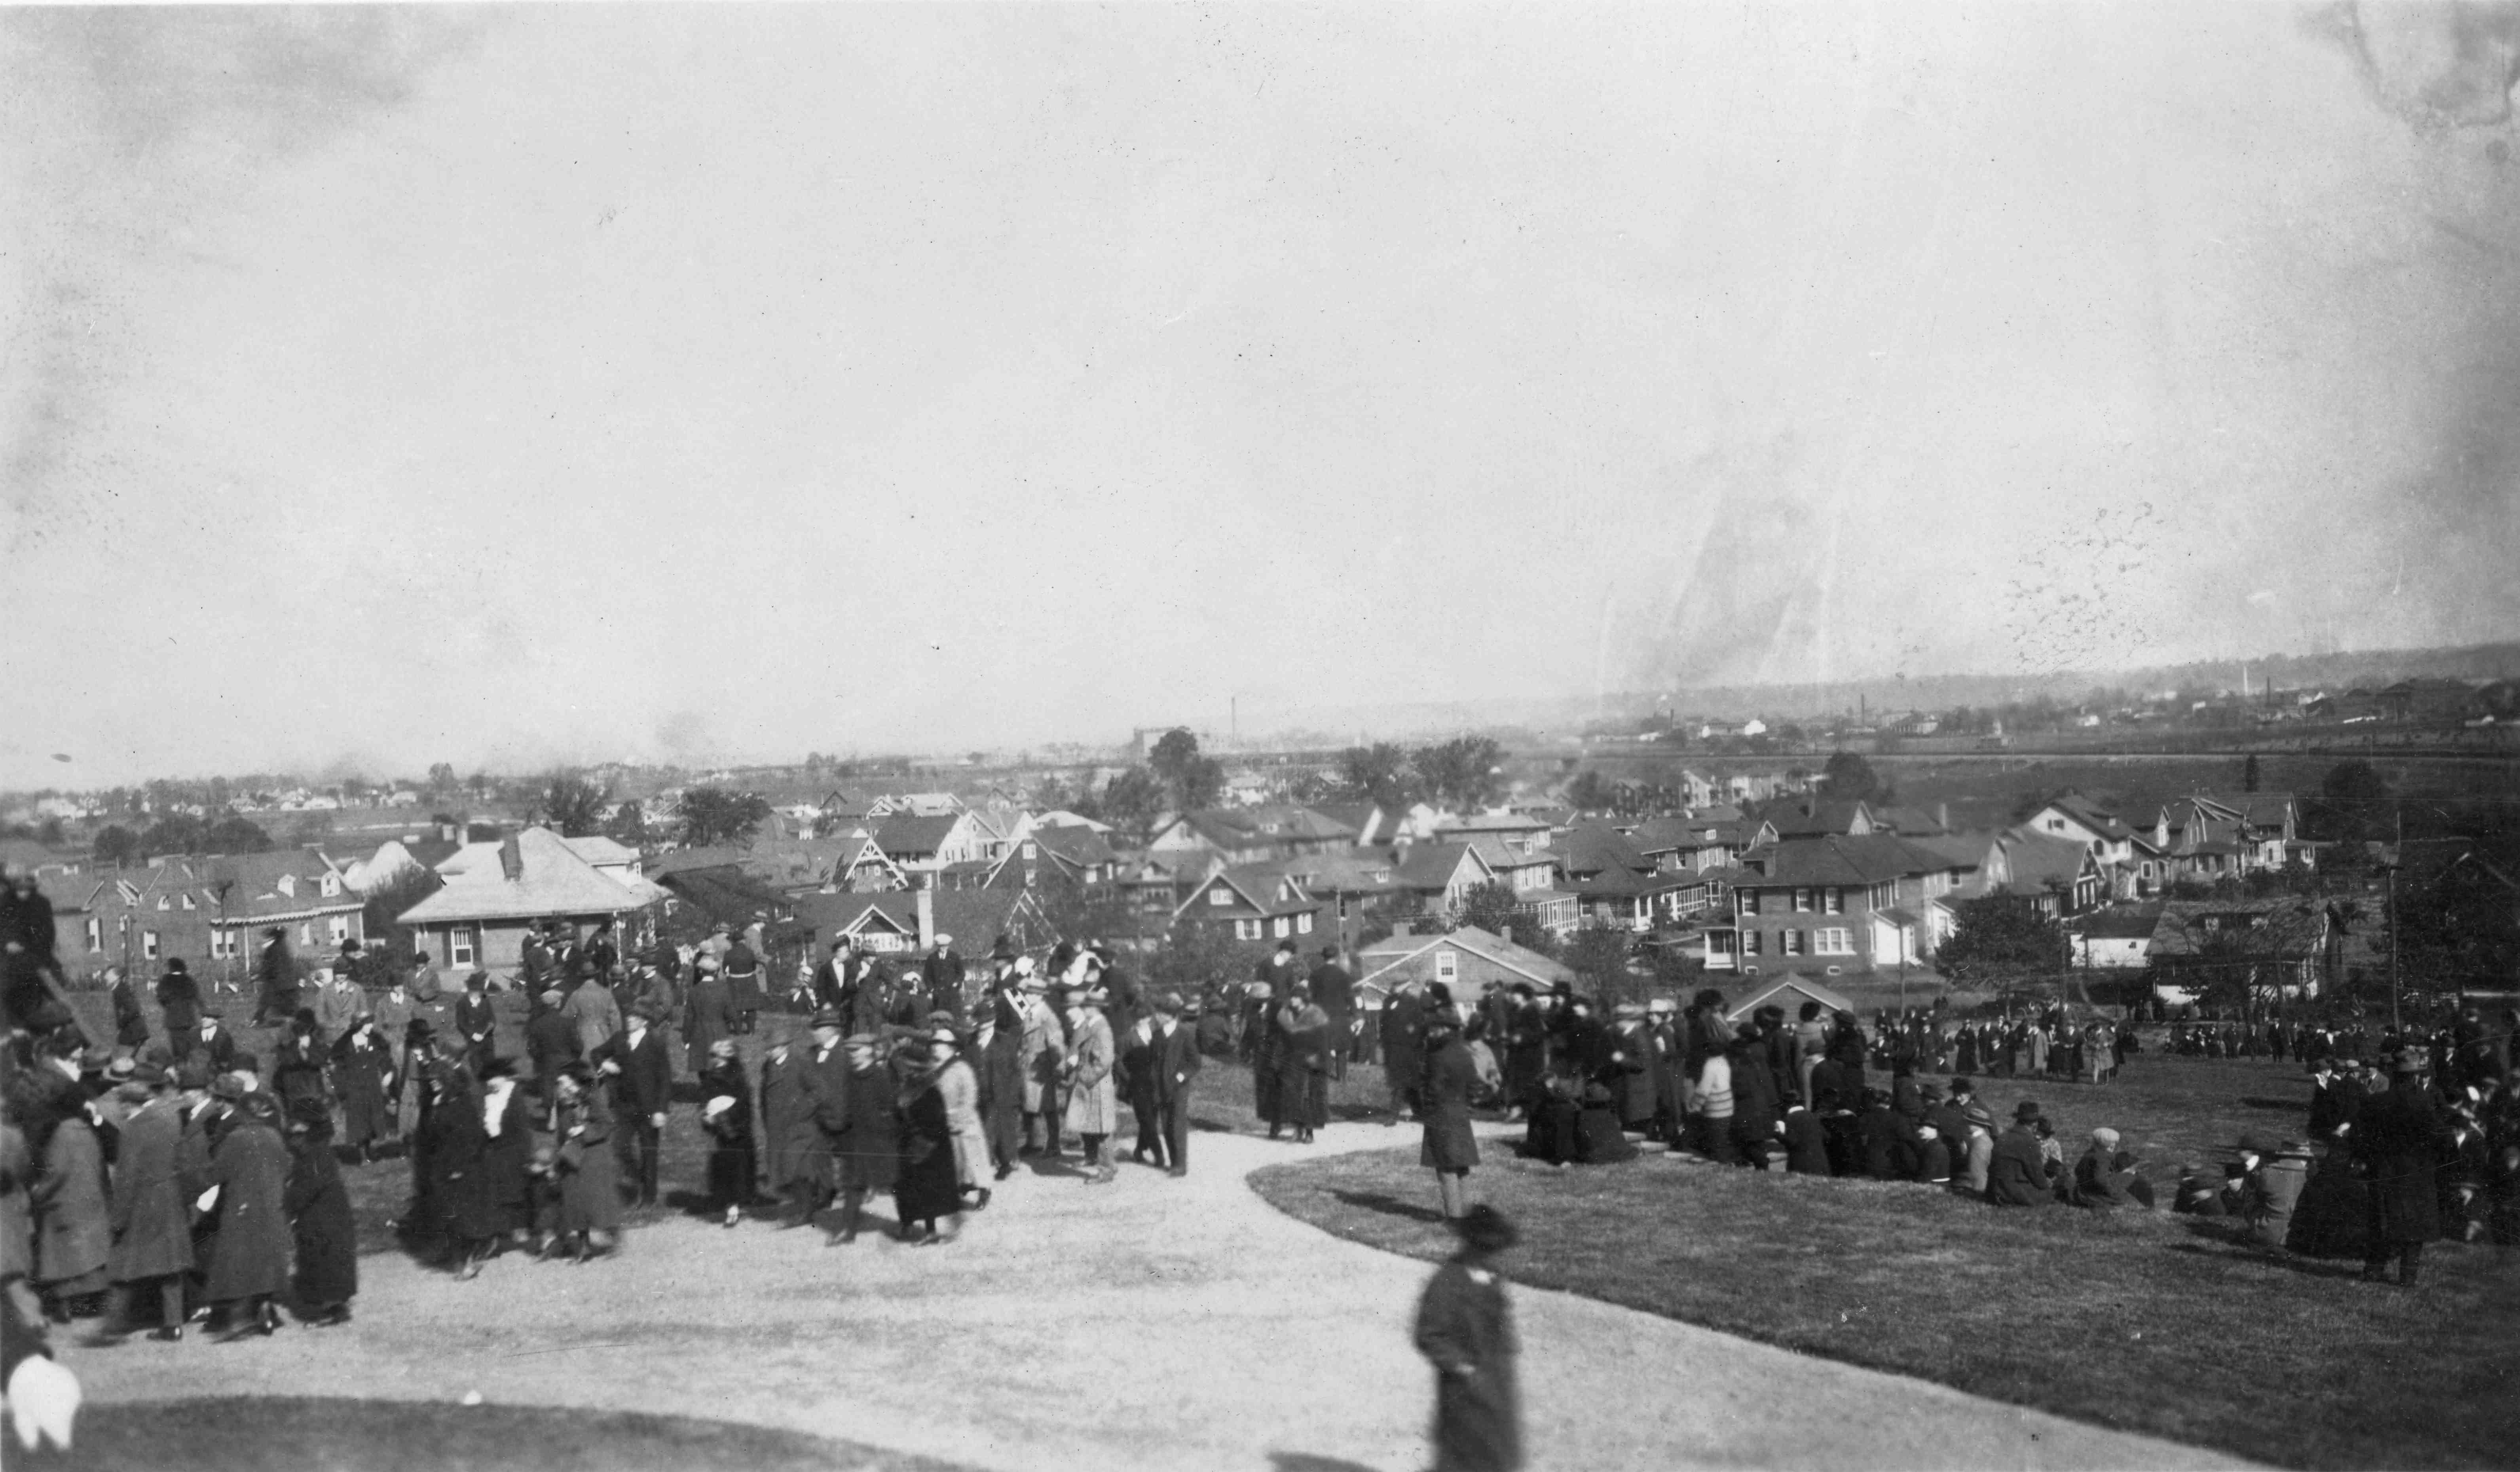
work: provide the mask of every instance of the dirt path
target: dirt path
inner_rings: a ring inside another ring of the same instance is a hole
[[[624,1257],[581,1269],[503,1257],[472,1283],[457,1283],[395,1256],[364,1258],[355,1324],[327,1332],[292,1326],[270,1340],[69,1350],[65,1356],[99,1402],[242,1394],[445,1398],[656,1411],[778,1426],[996,1468],[1419,1468],[1430,1383],[1407,1337],[1424,1266],[1332,1238],[1271,1210],[1242,1183],[1251,1169],[1299,1157],[1299,1148],[1242,1137],[1200,1135],[1187,1181],[1125,1165],[1116,1183],[1089,1188],[1073,1177],[1017,1175],[953,1246],[918,1250],[871,1238],[827,1251],[816,1232],[679,1221],[634,1233]],[[1515,1296],[1535,1467],[2153,1467],[2229,1465],[2211,1453],[2027,1412],[1924,1383],[1830,1363],[1582,1298],[1525,1289]],[[1318,1151],[1401,1145],[1409,1132],[1347,1124],[1324,1130]]]

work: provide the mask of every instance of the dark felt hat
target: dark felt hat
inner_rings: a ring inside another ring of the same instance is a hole
[[[2025,1123],[2041,1118],[2043,1113],[2040,1105],[2034,1101],[2024,1100],[2016,1104],[2013,1117],[2016,1123]]]
[[[825,1007],[817,1011],[810,1020],[810,1027],[817,1030],[825,1028],[845,1029],[847,1025],[847,1019],[835,1008]]]
[[[1467,1247],[1483,1253],[1501,1252],[1514,1245],[1518,1238],[1518,1232],[1509,1220],[1492,1206],[1482,1203],[1470,1207],[1462,1217],[1454,1219],[1449,1225]]]

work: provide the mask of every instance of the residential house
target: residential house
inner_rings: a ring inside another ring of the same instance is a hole
[[[904,811],[878,817],[871,833],[878,850],[899,870],[910,875],[935,872],[952,865],[981,861],[987,857],[986,843],[974,815],[961,811],[932,814]]]
[[[1581,897],[1559,884],[1555,851],[1546,848],[1527,853],[1516,851],[1496,837],[1474,838],[1470,846],[1489,870],[1494,882],[1504,883],[1513,892],[1518,913],[1543,930],[1561,937],[1575,929],[1581,919]]]
[[[1057,938],[1035,895],[1025,889],[1011,888],[941,891],[927,888],[877,893],[838,893],[803,895],[796,900],[797,918],[813,925],[816,955],[824,953],[834,939],[847,935],[863,950],[882,954],[924,953],[939,934],[950,934],[966,958],[985,958],[1001,934],[1021,952],[1037,949]],[[975,986],[983,978],[985,967],[974,967],[969,979]]]
[[[372,894],[393,881],[396,876],[408,870],[430,870],[464,846],[465,836],[462,825],[448,821],[426,830],[410,832],[382,841],[369,857],[353,860],[342,868],[345,881],[361,895]]]
[[[1190,886],[1172,914],[1172,922],[1229,930],[1233,939],[1246,941],[1300,939],[1328,931],[1324,906],[1276,864],[1220,867]]]
[[[1023,839],[991,866],[985,884],[989,887],[1016,887],[1033,889],[1049,883],[1081,893],[1110,888],[1117,879],[1121,862],[1102,832],[1089,826],[1031,827]]]
[[[1414,902],[1418,914],[1440,916],[1454,914],[1467,890],[1495,878],[1494,872],[1469,841],[1434,841],[1405,845],[1394,853],[1393,877],[1396,888],[1409,898],[1400,903]]]
[[[2462,721],[2470,712],[2475,689],[2461,680],[2432,677],[2419,677],[2395,683],[2376,692],[2376,704],[2383,717],[2394,722],[2447,725]]]
[[[1157,828],[1147,846],[1150,855],[1211,854],[1235,865],[1354,847],[1360,838],[1357,829],[1317,810],[1291,804],[1265,804],[1248,808],[1200,810],[1177,815]]]
[[[1835,835],[1864,836],[1880,829],[1870,805],[1862,799],[1806,796],[1787,803],[1773,804],[1764,815],[1781,840]]]
[[[2100,867],[2093,846],[2081,841],[2015,829],[2005,833],[2000,841],[2008,874],[2002,893],[2026,901],[2047,918],[2061,919],[2094,908],[2110,891],[2110,879]]]
[[[416,931],[423,945],[440,964],[460,974],[473,970],[512,971],[519,964],[521,944],[528,931],[548,920],[562,920],[573,926],[590,925],[607,918],[625,919],[665,899],[665,892],[644,877],[625,877],[598,869],[550,828],[534,826],[493,844],[471,845],[437,867],[446,885],[402,914],[397,922]]]
[[[1384,994],[1407,982],[1443,984],[1458,1003],[1474,1000],[1490,985],[1527,985],[1545,995],[1561,982],[1573,984],[1577,975],[1565,964],[1473,925],[1439,933],[1418,933],[1406,926],[1362,951],[1358,959],[1359,984]]]
[[[1496,810],[1439,819],[1434,837],[1442,842],[1465,842],[1482,837],[1493,838],[1509,850],[1527,854],[1552,847],[1557,832],[1548,820],[1525,812]]]
[[[2171,901],[2162,905],[2145,959],[2158,995],[2173,1005],[2191,1004],[2215,982],[2236,982],[2263,1000],[2317,997],[2320,990],[2335,929],[2333,915],[2322,905],[2289,895],[2257,900],[2190,902]]]
[[[2158,903],[2113,906],[2079,916],[2068,926],[2077,967],[2116,970],[2140,970],[2149,964],[2152,939],[2158,927],[2163,905]]]
[[[1328,923],[1342,948],[1352,948],[1356,936],[1373,919],[1417,908],[1418,898],[1403,888],[1398,879],[1399,861],[1384,850],[1361,848],[1299,856],[1274,861],[1266,866],[1287,875],[1326,909]]]
[[[1705,960],[1710,969],[1737,968],[1748,974],[1816,968],[1827,975],[1916,963],[1932,947],[1935,931],[1926,912],[1949,892],[1958,867],[1943,854],[1886,833],[1781,840],[1748,854],[1731,882],[1732,923],[1708,927]]]
[[[1648,932],[1659,922],[1690,922],[1708,913],[1720,882],[1690,869],[1663,870],[1627,837],[1606,825],[1590,824],[1567,829],[1553,850],[1558,871],[1557,887],[1575,897],[1579,916],[1582,921]]]

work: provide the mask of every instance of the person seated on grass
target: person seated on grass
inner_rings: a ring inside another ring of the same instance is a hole
[[[2138,1204],[2132,1192],[2132,1186],[2142,1183],[2128,1171],[2122,1171],[2117,1164],[2119,1157],[2128,1154],[2119,1148],[2122,1136],[2115,1129],[2103,1127],[2093,1131],[2088,1148],[2075,1164],[2068,1187],[2070,1204],[2096,1210],[2110,1210],[2138,1205],[2149,1206],[2149,1188],[2145,1189],[2146,1200]]]
[[[1797,1099],[1787,1109],[1781,1124],[1785,1170],[1790,1173],[1822,1176],[1831,1174],[1827,1137],[1820,1117]]]
[[[1581,1112],[1576,1101],[1578,1085],[1564,1072],[1553,1071],[1545,1078],[1532,1107],[1525,1134],[1524,1152],[1525,1157],[1561,1167],[1575,1162],[1578,1152],[1578,1128]]]
[[[2177,1214],[2221,1219],[2229,1215],[2231,1202],[2227,1188],[2228,1182],[2221,1170],[2210,1168],[2198,1161],[2182,1164],[2172,1209]]]
[[[1858,1119],[1858,1131],[1863,1149],[1864,1175],[1875,1181],[1905,1181],[1913,1178],[1917,1161],[1913,1126],[1892,1106],[1891,1096],[1879,1091],[1868,1090],[1863,1094]]]
[[[2037,1127],[2045,1119],[2036,1101],[2024,1100],[2015,1106],[2014,1122],[1994,1144],[1985,1198],[1991,1204],[2009,1207],[2034,1207],[2052,1203],[2055,1198],[2053,1175]]]
[[[1953,1173],[1950,1143],[1942,1137],[1940,1130],[1935,1124],[1928,1122],[1915,1126],[1917,1161],[1912,1179],[1920,1182],[1948,1188],[1951,1184]]]
[[[1614,1095],[1609,1086],[1597,1080],[1585,1085],[1582,1093],[1576,1132],[1576,1160],[1588,1164],[1615,1163],[1633,1158],[1638,1152],[1623,1132]]]
[[[2312,1159],[2307,1142],[2291,1141],[2270,1151],[2257,1140],[2245,1141],[2243,1163],[2246,1169],[2240,1182],[2240,1216],[2245,1223],[2248,1239],[2272,1253],[2286,1250],[2291,1226],[2308,1182]]]

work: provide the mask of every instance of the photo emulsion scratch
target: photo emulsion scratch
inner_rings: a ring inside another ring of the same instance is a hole
[[[2398,1468],[2520,1462],[2520,0],[2123,0],[1511,7],[588,3],[0,7],[0,1436],[11,1470],[937,1469]]]

